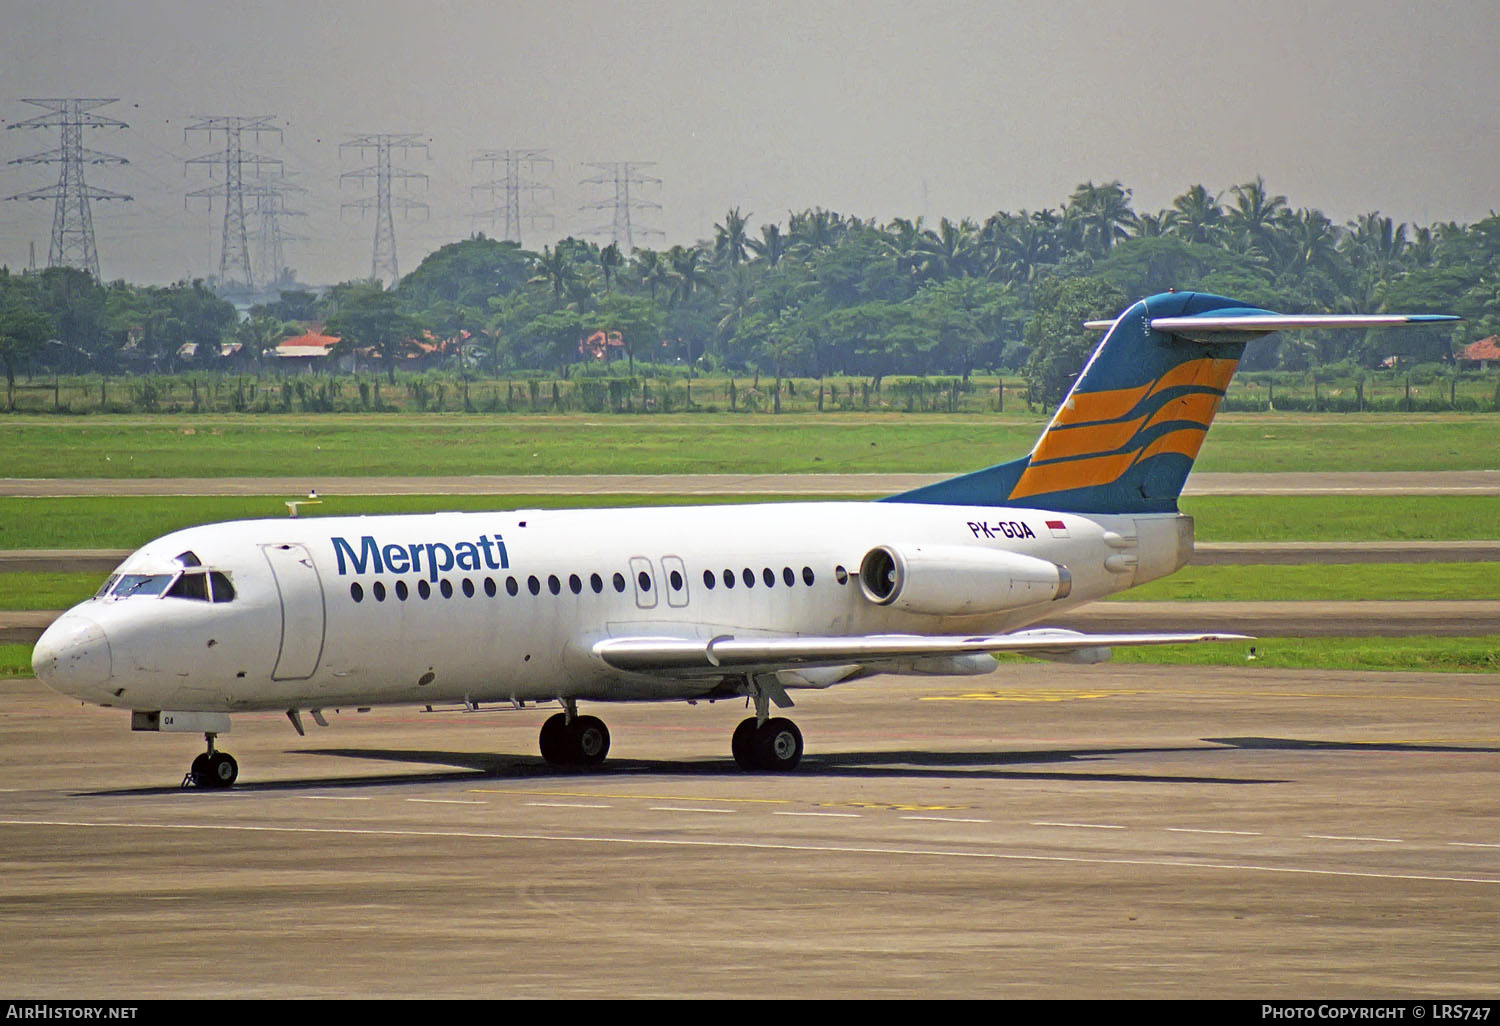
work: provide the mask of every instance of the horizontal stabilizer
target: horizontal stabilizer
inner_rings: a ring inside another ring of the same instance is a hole
[[[1249,636],[1234,634],[1082,634],[1061,631],[1033,630],[1018,634],[953,636],[876,635],[844,637],[715,638],[711,640],[643,637],[606,639],[593,645],[592,653],[613,668],[624,671],[681,677],[720,676],[729,673],[761,673],[814,666],[828,666],[975,653],[1055,654],[1077,649],[1252,640]]]
[[[1247,309],[1242,315],[1215,309],[1212,314],[1150,318],[1150,329],[1206,343],[1235,340],[1246,340],[1280,330],[1381,328],[1456,322],[1461,318],[1448,315],[1287,315]],[[1115,324],[1115,320],[1086,321],[1085,327],[1092,330],[1107,330]]]

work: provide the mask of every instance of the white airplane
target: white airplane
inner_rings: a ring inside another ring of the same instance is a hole
[[[1454,320],[1435,316],[1284,316],[1213,295],[1165,293],[1138,302],[1112,321],[1090,323],[1108,332],[1028,456],[876,502],[305,518],[231,522],[175,531],[133,552],[92,598],[66,612],[46,630],[33,651],[35,675],[57,691],[106,707],[130,709],[133,730],[203,733],[208,748],[194,760],[183,785],[229,787],[238,777],[237,761],[214,746],[236,712],[284,710],[300,735],[303,709],[324,726],[323,709],[388,705],[560,704],[540,729],[540,752],[550,764],[597,765],[609,752],[610,734],[600,718],[578,714],[579,702],[745,700],[755,709],[732,733],[732,755],[744,769],[791,771],[802,757],[803,739],[794,722],[770,711],[792,707],[791,690],[823,688],[874,674],[981,674],[997,669],[992,653],[1015,652],[1068,662],[1103,662],[1112,647],[1237,639],[1237,634],[1084,634],[1029,625],[1181,568],[1193,552],[1193,521],[1176,509],[1178,496],[1247,341],[1274,330],[1313,327],[1369,327]]]

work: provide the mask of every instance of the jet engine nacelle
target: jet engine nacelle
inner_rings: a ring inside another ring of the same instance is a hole
[[[861,561],[858,580],[867,600],[908,612],[936,615],[963,615],[992,613],[1025,606],[1041,604],[1068,596],[1072,578],[1065,567],[1042,559],[1010,552],[958,546],[882,545],[870,550]]]

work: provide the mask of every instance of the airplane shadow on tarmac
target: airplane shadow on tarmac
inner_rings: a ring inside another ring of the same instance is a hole
[[[712,778],[779,777],[1036,780],[1057,780],[1081,783],[1144,783],[1242,785],[1287,783],[1287,779],[1088,770],[1046,770],[1021,767],[1048,765],[1059,766],[1095,763],[1123,757],[1158,755],[1211,755],[1248,749],[1319,752],[1497,753],[1500,747],[1394,742],[1335,742],[1288,738],[1230,737],[1202,739],[1215,747],[1184,746],[1155,748],[1112,747],[1008,752],[898,750],[820,753],[806,756],[792,774],[754,773],[742,770],[730,759],[668,760],[612,759],[600,767],[555,767],[532,755],[411,749],[378,749],[332,748],[293,750],[287,754],[356,759],[448,768],[449,772],[393,773],[371,776],[239,782],[235,793],[426,785],[491,780],[537,781],[586,778],[608,780],[647,774]],[[178,792],[177,786],[93,791],[90,795],[149,795]]]

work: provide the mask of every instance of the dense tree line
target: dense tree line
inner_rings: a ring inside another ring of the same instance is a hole
[[[1156,213],[1137,212],[1120,182],[1080,184],[1058,209],[996,213],[985,220],[876,222],[816,208],[750,229],[752,214],[730,208],[707,241],[633,253],[568,237],[534,252],[480,236],[434,251],[393,290],[351,281],[319,295],[290,291],[239,321],[199,282],[154,289],[99,285],[70,270],[0,278],[0,352],[8,372],[19,359],[68,367],[85,359],[120,362],[129,352],[178,361],[183,341],[213,345],[233,339],[254,355],[310,319],[379,360],[391,374],[415,339],[441,339],[461,366],[487,372],[541,369],[566,375],[613,353],[632,374],[636,362],[805,376],[943,373],[965,378],[977,368],[1023,371],[1038,399],[1056,401],[1092,344],[1079,322],[1116,313],[1128,299],[1173,288],[1215,291],[1272,309],[1301,312],[1445,312],[1465,316],[1462,327],[1381,334],[1316,332],[1259,343],[1246,356],[1249,369],[1299,369],[1341,363],[1372,368],[1393,355],[1406,363],[1447,362],[1453,346],[1500,330],[1500,218],[1413,228],[1372,212],[1339,226],[1317,209],[1295,208],[1258,178],[1217,194],[1197,184]]]

